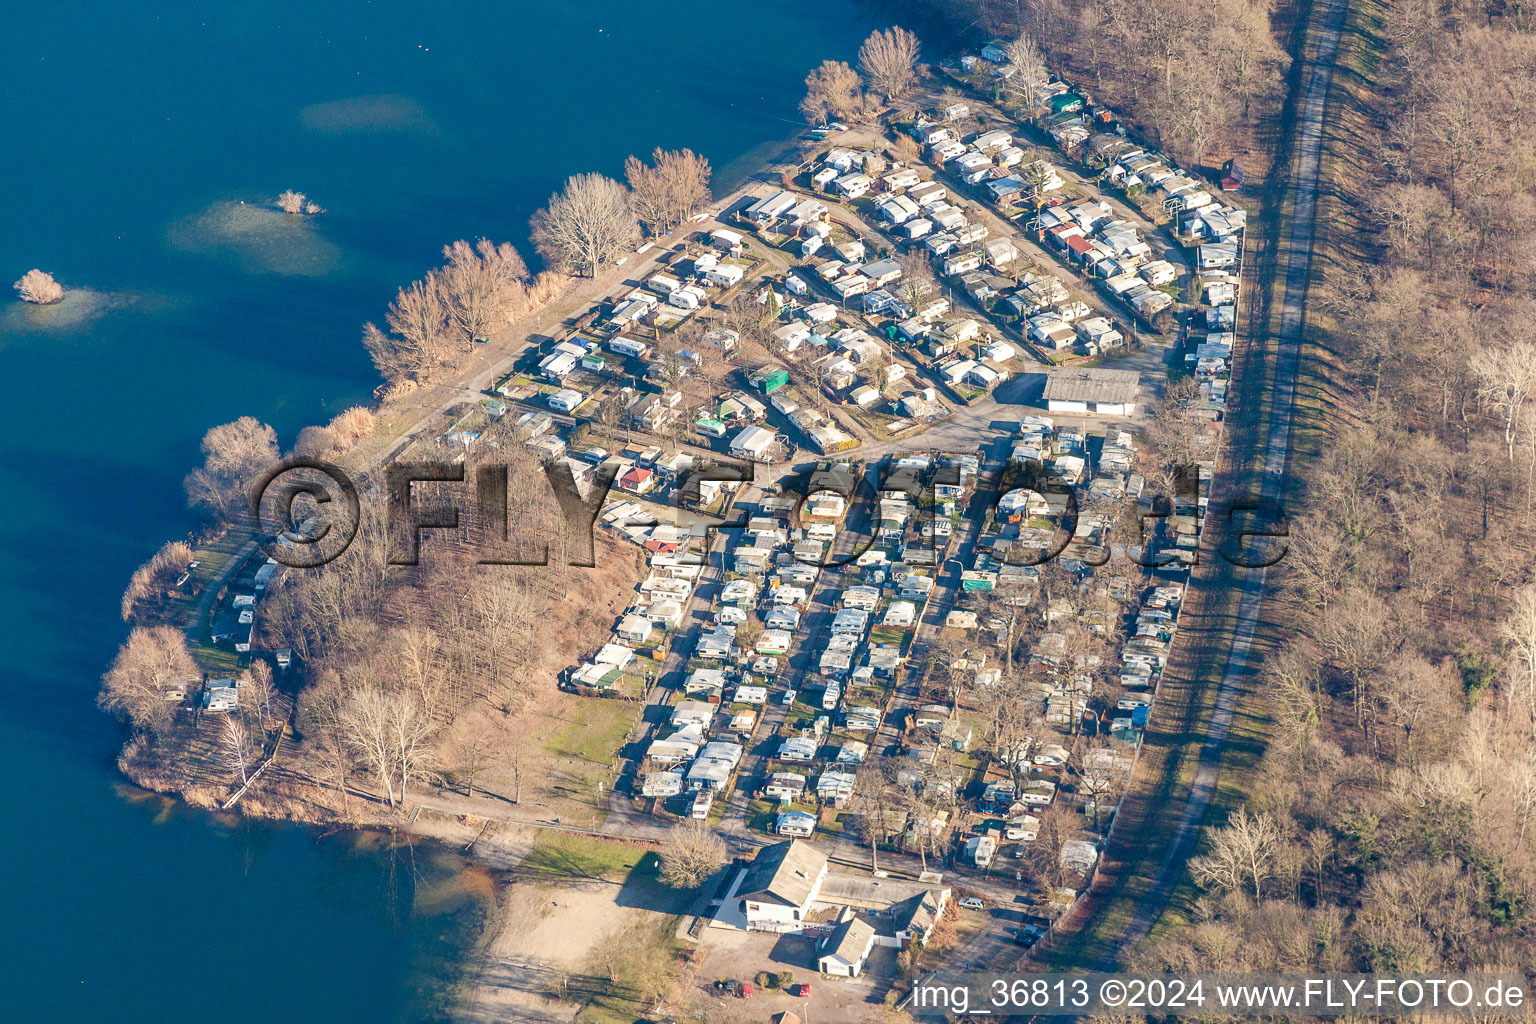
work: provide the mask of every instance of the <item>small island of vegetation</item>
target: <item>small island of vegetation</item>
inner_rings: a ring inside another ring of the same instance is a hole
[[[304,193],[291,190],[285,190],[275,199],[275,204],[279,210],[291,215],[300,216],[313,216],[326,212],[318,204],[310,200]]]
[[[42,305],[51,305],[62,301],[64,297],[64,289],[51,274],[38,269],[31,269],[12,285],[22,301]]]

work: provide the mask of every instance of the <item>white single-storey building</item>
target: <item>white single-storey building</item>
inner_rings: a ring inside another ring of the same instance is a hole
[[[868,956],[875,942],[875,928],[859,918],[851,916],[836,927],[822,942],[819,948],[818,967],[823,974],[847,977],[857,977],[861,974]]]
[[[1051,371],[1047,377],[1044,399],[1049,410],[1055,412],[1117,416],[1130,416],[1135,411],[1139,389],[1139,372],[1098,368],[1071,368]]]
[[[816,823],[816,817],[810,813],[794,811],[779,813],[776,819],[774,829],[777,834],[789,836],[804,837],[809,837],[814,834]]]
[[[744,428],[730,443],[731,455],[756,461],[763,459],[774,442],[774,434],[762,426],[755,425]]]
[[[835,179],[832,183],[832,188],[849,198],[858,198],[868,192],[873,183],[869,177],[861,173],[853,173]]]

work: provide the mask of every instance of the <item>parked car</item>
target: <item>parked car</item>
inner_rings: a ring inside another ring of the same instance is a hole
[[[788,991],[791,996],[799,998],[808,997],[811,993],[811,985],[808,983],[800,983],[789,987]]]
[[[967,897],[959,900],[959,904],[963,909],[978,910],[982,910],[986,909],[985,901],[977,897]]]
[[[1031,947],[1039,941],[1045,934],[1044,930],[1034,925],[1026,925],[1014,931],[1015,941],[1027,947]]]
[[[797,696],[797,691],[793,689],[787,689],[781,697],[781,704],[787,707],[793,704]]]

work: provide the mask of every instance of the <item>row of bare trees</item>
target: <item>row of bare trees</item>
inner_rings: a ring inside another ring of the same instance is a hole
[[[706,208],[711,198],[710,181],[712,172],[708,160],[688,149],[670,151],[657,147],[654,151],[649,165],[633,155],[626,159],[625,172],[633,212],[649,234],[655,236],[669,233]]]
[[[462,239],[444,247],[445,264],[399,291],[386,314],[384,330],[370,322],[363,326],[363,342],[388,385],[397,388],[428,384],[457,365],[457,358],[472,349],[475,341],[507,326],[512,320],[560,292],[561,277],[547,273],[531,279],[523,258],[510,243],[495,243],[483,238],[472,244]]]
[[[325,211],[315,202],[307,198],[304,193],[291,190],[285,190],[275,199],[275,204],[280,211],[295,216],[315,216]]]
[[[642,224],[652,237],[669,233],[706,208],[710,200],[711,167],[708,160],[688,149],[670,151],[657,147],[648,164],[632,154],[624,165],[628,186],[596,173],[574,175],[532,219],[532,237],[537,250],[550,266],[569,273],[593,275],[601,264],[614,260],[634,246]]]
[[[387,309],[384,328],[370,322],[363,326],[363,343],[391,389],[431,384],[453,369],[479,338],[488,337],[562,293],[570,275],[595,275],[599,267],[632,250],[640,235],[641,223],[653,235],[667,234],[709,205],[711,169],[708,160],[688,149],[672,151],[656,148],[649,165],[632,155],[626,163],[627,186],[602,174],[574,174],[531,219],[531,241],[548,268],[534,277],[512,243],[456,241],[443,249],[446,264],[400,290]]]
[[[281,453],[275,429],[249,416],[210,428],[199,445],[205,461],[183,479],[189,504],[229,524],[242,518],[249,506],[253,483],[278,463]],[[324,459],[336,459],[348,455],[377,430],[377,415],[367,407],[357,406],[344,410],[325,425],[304,428],[297,437],[292,454]],[[124,596],[125,621],[132,605],[149,594],[148,584],[177,568],[184,568],[191,553],[169,545],[153,560],[138,571]]]
[[[860,119],[878,109],[881,96],[888,106],[911,93],[918,80],[919,39],[911,32],[898,26],[872,32],[861,47],[858,56],[858,71],[843,61],[826,60],[810,73],[805,81],[807,91],[799,107],[807,122],[814,125],[831,121]]]

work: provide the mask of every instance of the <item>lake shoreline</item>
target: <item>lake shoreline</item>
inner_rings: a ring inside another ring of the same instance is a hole
[[[138,788],[213,814],[302,827],[317,835],[341,831],[396,836],[405,835],[434,844],[485,867],[494,877],[494,894],[485,923],[459,963],[451,966],[457,978],[451,988],[456,1017],[499,1004],[510,996],[495,976],[489,951],[507,943],[517,923],[504,912],[519,883],[507,875],[531,851],[538,828],[423,809],[405,821],[401,810],[354,792],[349,808],[334,807],[335,791],[296,770],[285,770],[257,781],[238,803],[226,810],[227,787],[204,785],[180,786],[127,757],[131,742],[119,759],[119,770]],[[379,397],[377,414],[382,430],[346,466],[361,473],[393,458],[466,391],[479,392],[521,356],[542,331],[556,332],[619,286],[621,280],[643,281],[651,261],[680,244],[689,232],[687,225],[673,233],[649,240],[648,258],[606,268],[593,278],[569,278],[565,289],[543,308],[529,311],[482,346],[475,364],[437,385]],[[709,203],[707,215],[712,218],[740,204],[745,197],[794,167],[803,146],[813,141],[803,133],[766,141],[750,163],[731,175],[725,196]],[[599,841],[623,841],[593,833]]]

